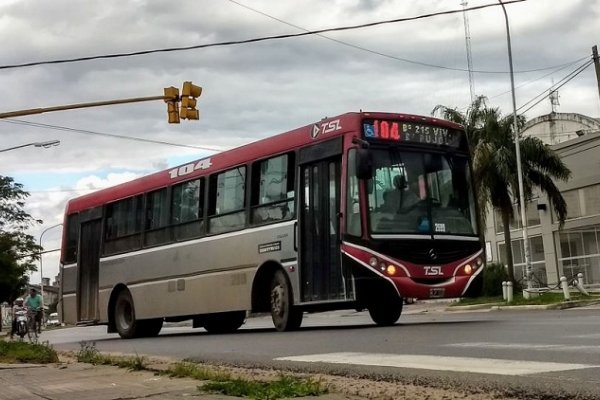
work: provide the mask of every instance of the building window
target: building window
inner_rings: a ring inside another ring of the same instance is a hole
[[[567,207],[567,219],[570,219],[582,217],[584,214],[582,210],[579,193],[579,189],[567,191],[561,193],[566,203]],[[552,213],[554,221],[559,221],[554,210]]]
[[[533,280],[540,286],[547,286],[547,280],[545,262],[543,240],[541,236],[536,236],[532,237],[529,237],[529,244],[531,265],[533,274]],[[512,246],[513,260],[515,279],[520,281],[526,278],[524,243],[523,239],[519,238],[511,241]],[[506,266],[505,242],[498,245],[498,251],[500,262]]]
[[[537,198],[535,200],[528,202],[526,206],[526,212],[527,226],[530,227],[540,225],[541,222],[538,209],[537,208]],[[509,221],[511,230],[522,229],[520,208],[516,203],[513,207],[513,218]],[[502,215],[500,211],[494,208],[495,220],[495,225],[496,233],[503,233],[503,226]]]
[[[600,185],[596,184],[597,185],[588,186],[583,188],[566,191],[561,193],[567,205],[567,220],[583,217],[600,215]],[[553,209],[552,217],[553,215],[553,221],[559,221]]]
[[[559,259],[559,263],[561,267],[562,274],[568,278],[569,280],[576,277],[578,273],[583,273],[585,283],[600,283],[600,225],[584,227],[583,228],[566,231],[557,232],[557,239],[559,243],[561,255]]]

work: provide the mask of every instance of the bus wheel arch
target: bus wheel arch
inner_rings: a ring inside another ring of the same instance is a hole
[[[268,261],[260,266],[254,278],[252,287],[251,298],[252,312],[256,313],[263,312],[270,312],[270,287],[273,277],[277,270],[281,270],[282,266],[278,263],[274,261]]]
[[[112,320],[116,331],[121,338],[128,339],[134,338],[140,336],[141,331],[139,321],[136,319],[134,302],[131,293],[128,288],[123,285],[120,290],[114,290],[116,294],[112,309],[113,315]]]

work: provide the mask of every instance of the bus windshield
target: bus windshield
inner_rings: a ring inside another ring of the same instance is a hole
[[[408,234],[476,236],[477,232],[476,213],[468,160],[466,155],[408,151],[403,151],[396,148],[372,150],[373,168],[373,177],[368,181],[369,195],[369,207],[370,229],[372,234]]]

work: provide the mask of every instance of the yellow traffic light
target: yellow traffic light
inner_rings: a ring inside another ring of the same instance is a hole
[[[172,87],[164,88],[164,97],[165,97],[164,101],[168,103],[169,102],[173,101],[177,102],[179,99],[179,89],[171,86]]]
[[[191,81],[185,81],[183,85],[182,92],[182,96],[191,97],[195,98],[200,97],[200,96],[202,92],[202,87],[195,85],[193,85]]]
[[[179,117],[183,119],[198,120],[199,118],[199,111],[195,108],[197,103],[196,98],[200,96],[202,92],[202,88],[200,86],[194,85],[190,81],[186,81],[183,85],[180,109],[179,113]]]
[[[174,87],[164,88],[164,100],[167,104],[168,118],[168,123],[180,123],[180,119],[178,111],[179,93],[179,89]]]
[[[168,104],[167,102],[168,112],[168,122],[171,123],[180,123],[180,117],[177,108],[177,104],[173,102],[169,102]]]

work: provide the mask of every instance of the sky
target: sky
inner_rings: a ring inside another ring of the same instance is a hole
[[[357,29],[245,44],[68,63],[5,68],[17,64],[218,43],[412,17],[448,10],[462,10],[461,0],[335,0],[331,1],[203,0],[138,0],[70,1],[0,0],[0,85],[3,89],[0,113],[69,104],[163,95],[163,87],[180,87],[185,80],[204,87],[198,102],[200,120],[168,125],[165,103],[158,101],[54,112],[0,120],[0,175],[11,176],[30,193],[25,209],[35,218],[44,221],[29,230],[47,251],[59,248],[64,209],[67,199],[205,156],[350,111],[381,111],[429,115],[437,104],[464,109],[471,103],[463,12]],[[600,0],[529,0],[506,6],[510,24],[517,105],[518,109],[556,85],[591,58],[591,48],[600,41]],[[505,115],[512,112],[505,21],[500,6],[468,11],[474,94],[488,96],[490,106],[499,107]],[[558,89],[560,105],[556,110],[600,117],[600,101],[593,65]],[[59,254],[55,251],[43,255],[43,276],[53,279],[59,269]],[[545,99],[524,114],[528,119],[551,112],[550,101]],[[60,145],[45,149],[31,146],[5,151],[14,146],[59,139]],[[498,3],[493,0],[469,0],[467,7]],[[40,282],[40,271],[30,276],[33,283]]]

